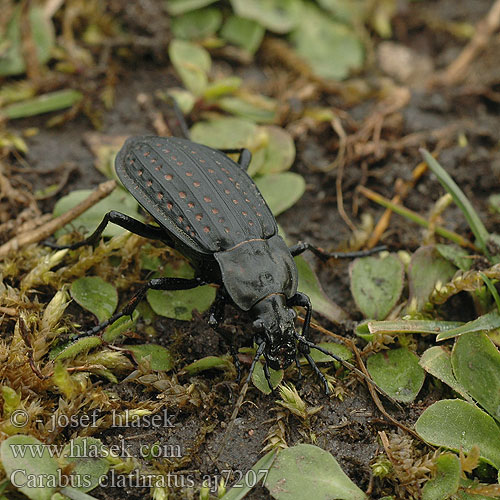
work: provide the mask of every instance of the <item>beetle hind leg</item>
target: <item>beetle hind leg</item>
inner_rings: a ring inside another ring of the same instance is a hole
[[[145,224],[127,215],[117,211],[111,211],[106,214],[101,222],[94,232],[82,241],[69,245],[58,245],[46,240],[43,244],[55,249],[69,249],[73,250],[85,245],[96,245],[109,222],[113,223],[133,233],[143,237],[151,239],[162,240],[170,246],[174,242],[170,242],[166,231],[159,227]]]

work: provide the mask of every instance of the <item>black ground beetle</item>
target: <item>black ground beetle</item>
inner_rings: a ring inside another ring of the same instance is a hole
[[[66,246],[50,244],[50,247],[75,249],[84,245],[96,244],[107,224],[111,222],[143,237],[158,240],[175,249],[189,259],[197,273],[195,279],[159,278],[150,280],[132,298],[124,308],[109,319],[81,335],[94,335],[124,315],[130,315],[149,289],[162,290],[188,289],[207,284],[219,285],[217,296],[210,312],[209,323],[215,330],[224,335],[218,325],[223,321],[225,304],[230,303],[252,315],[257,351],[250,368],[250,376],[257,360],[263,355],[265,359],[265,374],[269,383],[269,368],[284,369],[295,361],[299,369],[298,357],[303,354],[324,385],[325,393],[329,392],[327,381],[310,356],[310,347],[319,350],[344,364],[344,361],[308,340],[308,332],[311,316],[311,303],[306,294],[297,291],[298,273],[293,257],[309,249],[321,259],[358,257],[378,252],[381,248],[363,252],[328,253],[308,243],[301,242],[289,248],[279,234],[276,220],[255,184],[246,172],[252,156],[247,149],[218,150],[192,142],[186,138],[170,137],[141,136],[128,139],[116,157],[115,170],[122,183],[141,205],[157,222],[158,226],[145,224],[117,211],[107,213],[93,234],[81,242]],[[303,306],[306,312],[301,335],[295,330],[293,306]],[[230,342],[239,375],[240,369],[233,342]],[[239,152],[238,163],[225,155]],[[346,364],[360,374],[352,365]]]

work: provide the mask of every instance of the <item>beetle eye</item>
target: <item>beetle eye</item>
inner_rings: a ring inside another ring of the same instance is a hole
[[[264,330],[264,321],[261,319],[256,319],[253,323],[253,328],[258,331],[260,331]]]

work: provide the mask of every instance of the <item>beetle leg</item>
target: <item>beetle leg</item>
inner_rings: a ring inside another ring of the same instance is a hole
[[[69,249],[73,250],[85,245],[95,245],[99,240],[104,230],[109,222],[113,223],[135,234],[151,239],[163,240],[169,246],[173,243],[165,230],[159,227],[145,224],[127,215],[117,211],[111,211],[106,214],[101,222],[94,232],[88,237],[81,241],[71,245],[58,245],[45,240],[44,244],[52,248],[59,249]]]
[[[169,109],[173,110],[176,122],[177,123],[171,123],[170,119],[171,117],[167,115],[167,123],[169,127],[171,134],[177,137],[182,137],[186,139],[190,140],[190,134],[188,126],[180,108],[175,99],[171,96],[167,96],[166,101],[169,106]]]
[[[344,252],[327,252],[321,248],[313,245],[308,242],[300,242],[289,248],[291,255],[296,256],[308,250],[312,252],[323,261],[326,261],[331,258],[339,259],[363,257],[378,253],[387,249],[385,245],[374,247],[374,248],[362,251]]]
[[[311,356],[309,352],[304,354],[308,362],[324,386],[326,396],[330,394],[330,391],[327,380],[314,361]]]
[[[307,338],[312,314],[312,307],[311,302],[308,296],[301,292],[297,292],[292,298],[287,300],[287,306],[291,307],[294,306],[300,306],[306,308],[306,314],[303,325],[302,332],[303,337]]]
[[[272,385],[270,375],[269,368],[267,364],[268,363],[264,363],[264,367],[263,368],[265,377],[267,381],[269,387],[272,393],[274,390],[274,389]]]
[[[140,302],[145,296],[149,289],[156,290],[182,290],[194,288],[206,284],[204,281],[199,278],[185,279],[187,278],[157,278],[151,280],[138,290],[123,309],[113,315],[107,320],[94,327],[89,330],[78,335],[78,338],[95,335],[102,331],[109,325],[124,316],[131,316],[133,312]]]
[[[247,170],[251,161],[252,157],[252,153],[248,149],[244,148],[236,148],[234,149],[220,149],[220,151],[226,154],[234,154],[239,153],[239,157],[237,162],[243,170]]]
[[[227,300],[227,295],[219,288],[216,298],[210,309],[208,325],[221,336],[229,347],[237,373],[236,381],[238,384],[241,379],[241,364],[238,356],[238,352],[234,342],[234,338],[226,330],[220,326],[224,318],[224,311]]]
[[[295,360],[297,369],[298,371],[298,381],[299,383],[302,379],[302,372],[300,362],[299,353],[297,350]]]
[[[247,378],[245,383],[247,384],[249,383],[257,361],[258,361],[260,357],[263,353],[266,345],[265,341],[262,341],[258,346],[255,357],[253,358]]]

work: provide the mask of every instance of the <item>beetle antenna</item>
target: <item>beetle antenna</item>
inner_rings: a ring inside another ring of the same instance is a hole
[[[309,341],[302,336],[296,332],[295,336],[299,342],[306,345],[311,348],[315,349],[331,357],[340,363],[345,367],[352,371],[364,379],[368,383],[374,387],[378,392],[389,400],[393,404],[402,410],[401,405],[396,401],[385,391],[381,388],[368,376],[349,362],[345,360],[323,348]]]
[[[214,458],[214,461],[217,460],[221,453],[224,449],[227,441],[228,436],[230,435],[234,426],[235,421],[238,415],[239,411],[247,392],[253,371],[257,362],[264,351],[266,344],[264,340],[261,344],[259,344],[257,349],[256,354],[252,361],[250,368],[249,373],[244,384],[242,388],[229,422],[227,427],[220,447]],[[268,382],[270,384],[269,379]]]

